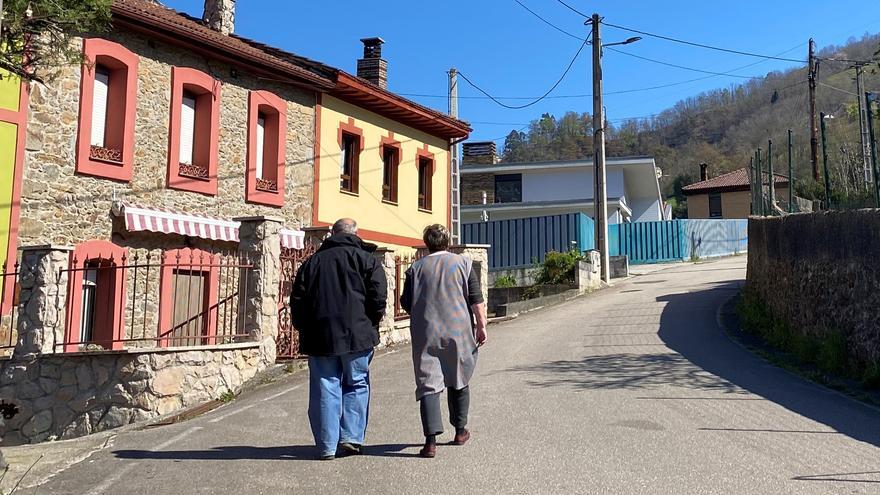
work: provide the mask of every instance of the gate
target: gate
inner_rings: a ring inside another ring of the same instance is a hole
[[[304,262],[318,250],[319,244],[307,242],[303,249],[299,250],[288,248],[282,248],[280,259],[281,271],[279,293],[280,298],[279,309],[279,327],[276,339],[276,359],[293,359],[299,357],[299,347],[298,334],[293,325],[290,303],[290,298],[296,273]]]
[[[628,255],[630,264],[654,263],[681,260],[684,256],[684,225],[682,220],[643,222],[608,225],[608,231],[609,251],[611,256]]]

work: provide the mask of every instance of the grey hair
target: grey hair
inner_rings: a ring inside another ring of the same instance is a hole
[[[450,234],[445,226],[438,224],[433,224],[425,228],[423,234],[423,241],[430,252],[444,251],[448,249],[450,242]]]
[[[358,230],[356,221],[350,218],[343,218],[336,221],[332,227],[332,235],[343,234],[347,234],[356,235]]]

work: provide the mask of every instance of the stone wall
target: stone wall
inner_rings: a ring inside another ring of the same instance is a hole
[[[491,204],[495,202],[494,195],[495,187],[494,174],[488,173],[482,173],[478,174],[463,174],[461,178],[461,205],[478,205],[483,204],[482,199],[482,194],[485,190],[487,204]]]
[[[0,432],[3,446],[76,437],[146,420],[219,398],[225,392],[237,390],[265,366],[259,342],[191,349],[182,348],[158,350],[109,351],[39,356],[27,362],[9,361],[0,364],[0,398],[13,398],[19,412],[5,423],[5,429]]]
[[[248,215],[272,215],[284,217],[286,227],[298,228],[310,220],[312,207],[315,93],[253,77],[240,70],[233,72],[229,66],[143,36],[117,29],[102,36],[125,46],[139,56],[139,66],[133,174],[130,184],[75,174],[75,166],[81,71],[79,66],[63,67],[58,78],[47,85],[34,85],[32,89],[21,202],[19,245],[50,244],[74,245],[85,240],[100,239],[123,243],[138,236],[127,232],[110,217],[113,196],[148,207],[160,207],[226,218]],[[211,196],[166,188],[172,66],[193,67],[221,81],[220,123],[217,196]],[[285,207],[277,208],[245,202],[245,164],[249,90],[268,90],[287,101],[286,174]]]
[[[749,218],[748,288],[756,292],[774,316],[788,323],[791,329],[810,336],[822,337],[834,332],[842,333],[852,356],[861,363],[880,363],[880,308],[880,209],[800,214],[779,218]]]

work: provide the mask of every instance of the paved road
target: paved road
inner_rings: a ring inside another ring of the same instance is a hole
[[[381,356],[374,363],[374,392],[368,455],[327,462],[313,461],[306,415],[307,392],[303,375],[268,386],[195,420],[167,427],[119,435],[112,445],[39,487],[39,494],[121,493],[134,494],[247,493],[637,493],[880,493],[880,412],[803,381],[761,361],[725,338],[715,319],[720,305],[733,295],[744,279],[744,257],[709,263],[683,266],[635,278],[606,291],[492,327],[473,385],[472,442],[463,447],[441,446],[435,460],[416,458],[421,437],[408,348]]]

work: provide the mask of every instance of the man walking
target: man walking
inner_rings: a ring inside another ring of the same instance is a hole
[[[379,343],[378,326],[386,310],[387,284],[383,268],[373,255],[376,245],[364,243],[357,235],[357,223],[345,217],[333,225],[331,235],[316,253],[303,264],[297,274],[291,296],[293,323],[299,332],[301,352],[309,356],[310,392],[308,415],[316,445],[323,460],[335,459],[337,448],[345,455],[361,454],[367,425],[370,395],[369,367],[374,347]]]

